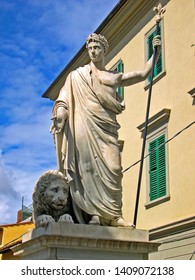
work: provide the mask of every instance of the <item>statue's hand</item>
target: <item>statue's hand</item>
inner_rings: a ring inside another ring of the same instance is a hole
[[[156,35],[153,40],[153,49],[157,48],[157,51],[160,52],[161,48],[161,36],[160,35]]]
[[[61,132],[65,124],[65,121],[68,115],[67,110],[63,107],[59,107],[57,110],[57,115],[52,118],[53,122],[50,130],[53,134]]]
[[[59,221],[67,223],[74,223],[74,222],[72,218],[69,214],[65,214],[61,216],[60,215]]]

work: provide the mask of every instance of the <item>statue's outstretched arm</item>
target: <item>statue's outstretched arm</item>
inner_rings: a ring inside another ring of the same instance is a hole
[[[137,71],[126,73],[120,76],[119,85],[120,86],[129,86],[143,81],[150,75],[152,68],[153,55],[152,55],[145,65],[144,69],[141,71]],[[161,47],[161,37],[160,35],[156,35],[153,41],[153,49],[157,47],[157,51],[156,62],[158,58],[160,53]]]

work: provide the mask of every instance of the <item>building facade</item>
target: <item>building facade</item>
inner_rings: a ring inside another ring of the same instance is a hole
[[[194,98],[195,94],[195,40],[194,35],[195,19],[194,15],[195,9],[195,0],[161,0],[162,5],[167,8],[160,25],[160,31],[162,39],[162,48],[161,55],[155,68],[148,129],[142,178],[138,208],[136,228],[149,230],[151,240],[162,242],[158,252],[150,255],[150,259],[195,259],[195,205],[194,201],[195,193],[195,148],[194,144],[195,126]],[[155,15],[153,7],[158,5],[159,1],[153,0],[121,0],[110,13],[95,32],[103,34],[109,40],[110,50],[106,58],[106,68],[129,72],[137,70],[142,70],[152,51],[152,40],[155,35]],[[120,94],[124,96],[126,107],[125,111],[118,118],[121,128],[119,132],[119,139],[121,144],[121,154],[123,170],[123,215],[126,220],[133,222],[135,215],[135,203],[137,195],[137,188],[140,163],[135,163],[140,160],[145,124],[145,118],[150,80],[140,83],[120,90]],[[84,45],[46,91],[43,96],[52,100],[56,99],[68,73],[76,68],[90,62]]]
[[[23,200],[22,202],[22,209],[17,212],[17,219],[16,223],[12,224],[10,224],[0,225],[0,260],[8,260],[19,259],[18,257],[13,255],[11,248],[16,245],[22,243],[22,235],[26,233],[29,230],[34,228],[34,224],[32,221],[32,204],[27,207],[23,205]]]
[[[34,228],[34,223],[31,221],[27,222],[22,222],[13,224],[1,225],[0,226],[0,260],[15,260],[20,259],[16,256],[14,256],[12,251],[11,248],[16,245],[21,243],[22,241],[22,235],[26,233],[29,230]]]

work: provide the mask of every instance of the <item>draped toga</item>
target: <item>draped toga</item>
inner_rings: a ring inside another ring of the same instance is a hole
[[[71,182],[70,186],[70,191],[73,203],[75,215],[79,223],[83,223],[87,222],[85,212],[89,215],[96,215],[106,220],[112,220],[121,217],[122,198],[122,189],[121,184],[122,174],[120,160],[120,153],[118,141],[118,130],[120,127],[116,119],[116,114],[121,113],[124,108],[120,102],[113,96],[102,87],[101,82],[91,69],[90,64],[77,69],[69,74],[62,89],[55,103],[54,113],[57,107],[62,106],[68,111],[68,116],[61,136],[57,134],[62,140],[59,147],[56,146],[60,153],[59,158],[62,170]]]

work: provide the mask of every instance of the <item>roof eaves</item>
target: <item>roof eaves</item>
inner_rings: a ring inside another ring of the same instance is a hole
[[[13,226],[17,226],[23,224],[21,225],[27,224],[31,224],[34,222],[30,221],[26,221],[28,222],[23,222],[10,224],[6,224],[0,225],[0,230],[4,228],[5,227]]]
[[[12,249],[10,248],[14,246],[22,243],[22,239],[15,241],[1,247],[0,250],[0,254],[5,253],[11,250]]]

